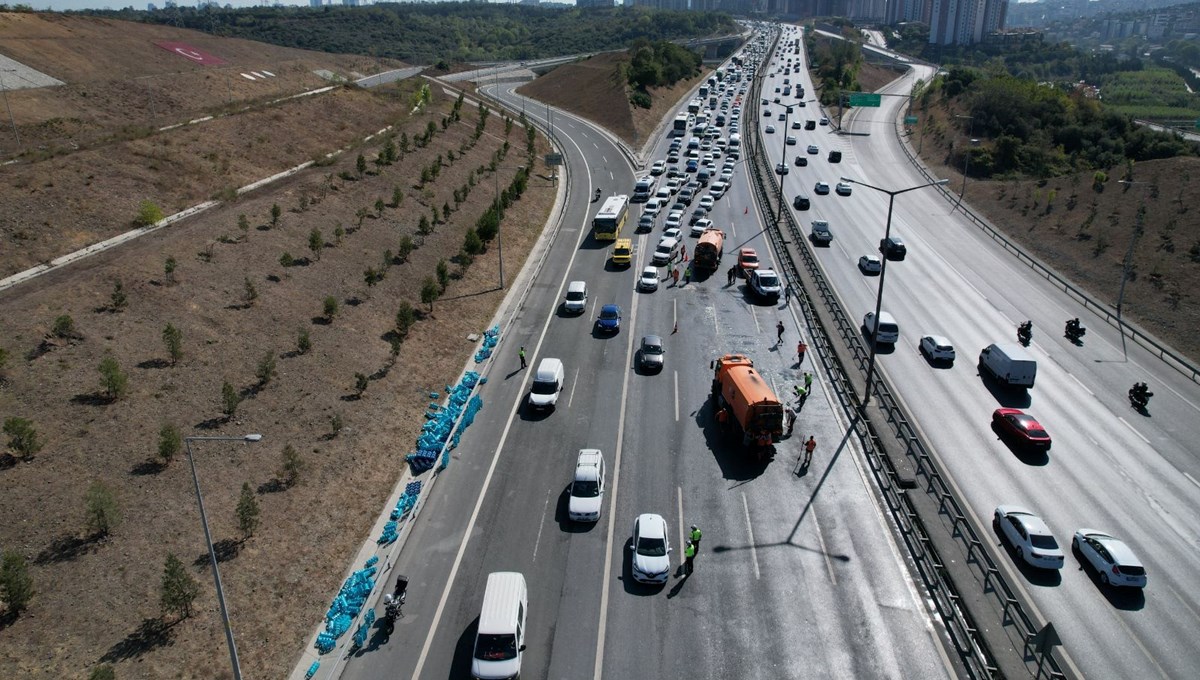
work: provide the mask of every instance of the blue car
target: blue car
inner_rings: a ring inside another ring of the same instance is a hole
[[[686,171],[689,172],[697,172],[699,166],[698,161],[694,159],[687,160]]]
[[[620,328],[621,312],[620,307],[615,304],[607,304],[601,307],[599,316],[597,320],[597,329],[603,332],[614,333],[618,333]]]

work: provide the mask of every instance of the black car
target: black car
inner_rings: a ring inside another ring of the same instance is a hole
[[[841,161],[842,157],[841,151],[831,150],[828,156],[828,161],[832,163],[836,163]]]
[[[880,241],[880,252],[889,260],[897,261],[905,259],[906,255],[906,246],[900,237],[896,236],[891,236]]]
[[[807,157],[803,156],[797,156],[794,162],[795,166],[800,167],[804,167],[808,165],[808,161]]]
[[[816,126],[816,121],[812,120],[807,120],[805,124],[805,130],[814,130]]]
[[[801,195],[794,196],[793,207],[797,210],[808,210],[810,207],[810,200],[807,196]]]

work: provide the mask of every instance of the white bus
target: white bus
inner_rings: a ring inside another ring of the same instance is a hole
[[[674,136],[682,136],[687,133],[689,126],[689,114],[681,112],[674,118],[673,131]]]

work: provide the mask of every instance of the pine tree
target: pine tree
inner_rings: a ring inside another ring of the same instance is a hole
[[[173,366],[183,357],[182,342],[182,331],[168,323],[162,332],[162,338],[172,365]]]
[[[162,460],[164,465],[170,462],[182,449],[183,442],[181,433],[175,425],[170,423],[165,423],[160,428],[158,448],[158,455]]]
[[[29,573],[27,564],[24,557],[20,553],[13,551],[5,551],[0,565],[0,597],[10,614],[19,614],[26,609],[35,592],[32,577]]]
[[[121,520],[119,503],[112,490],[100,481],[96,481],[88,489],[85,498],[87,522],[88,527],[94,534],[104,537],[119,525]]]
[[[174,554],[168,554],[165,563],[161,585],[160,604],[163,612],[173,614],[182,619],[187,618],[191,612],[191,606],[199,592],[199,585],[182,563]]]
[[[251,538],[260,521],[260,509],[254,492],[248,482],[244,482],[236,511],[237,522],[244,539]]]

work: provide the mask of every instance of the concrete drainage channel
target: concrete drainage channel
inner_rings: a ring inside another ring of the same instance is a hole
[[[1040,627],[1027,612],[1028,608],[1007,582],[946,479],[881,375],[875,382],[872,407],[861,411],[859,398],[869,351],[822,271],[790,211],[781,206],[777,228],[766,230],[790,281],[802,282],[798,296],[814,349],[829,374],[834,391],[861,444],[873,476],[917,572],[966,674],[973,678],[1012,677],[1024,673],[1055,678],[1066,677],[1054,652],[1034,643]],[[746,135],[751,180],[765,223],[775,221],[770,212],[775,188],[770,165],[757,135]],[[765,71],[757,72],[750,102],[759,100]],[[1000,629],[988,622],[977,626],[976,617],[997,617]],[[750,129],[758,129],[757,106],[750,114]],[[974,580],[978,590],[959,590]],[[917,492],[919,482],[925,493]]]

